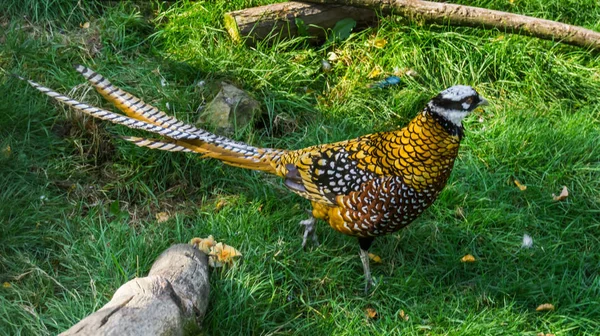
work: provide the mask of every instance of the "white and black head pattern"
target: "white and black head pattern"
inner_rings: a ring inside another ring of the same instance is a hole
[[[441,92],[428,103],[427,106],[430,112],[441,117],[446,121],[459,128],[462,128],[462,119],[468,115],[473,110],[479,106],[488,105],[488,101],[478,94],[472,87],[463,85],[455,85]]]

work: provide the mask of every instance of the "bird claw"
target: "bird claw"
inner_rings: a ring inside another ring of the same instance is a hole
[[[310,236],[312,240],[314,245],[317,247],[319,246],[318,237],[317,239],[315,223],[316,222],[315,218],[311,216],[310,218],[302,221],[299,224],[305,227],[302,244],[302,248],[305,248],[308,237]]]
[[[365,285],[364,294],[367,295],[369,294],[371,288],[372,288],[376,287],[377,283],[375,279],[371,276],[364,281],[366,281]]]

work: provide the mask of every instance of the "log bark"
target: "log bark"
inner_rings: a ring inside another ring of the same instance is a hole
[[[314,39],[322,39],[325,35],[327,29],[333,28],[338,21],[347,18],[353,18],[357,23],[356,29],[371,26],[377,22],[377,16],[374,10],[340,5],[324,5],[292,1],[281,3],[249,8],[231,12],[225,14],[224,20],[225,27],[234,41],[238,42],[243,40],[247,43],[251,44],[269,37],[285,38],[298,36],[298,27],[295,22],[296,18],[302,19],[307,29],[308,35]]]
[[[553,21],[482,8],[445,3],[416,0],[306,0],[304,1],[320,4],[343,5],[380,10],[384,14],[395,14],[410,18],[415,18],[430,23],[448,24],[450,25],[480,27],[490,29],[496,29],[536,37],[543,39],[559,41],[568,44],[595,49],[600,49],[600,33],[589,29]]]
[[[121,286],[115,293],[111,300],[103,307],[85,318],[60,335],[179,335],[199,330],[203,318],[207,308],[209,292],[209,272],[207,256],[190,245],[184,244],[179,244],[171,247],[163,252],[154,263],[147,277],[134,279]]]

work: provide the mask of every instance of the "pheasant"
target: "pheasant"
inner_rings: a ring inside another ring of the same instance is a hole
[[[316,219],[323,219],[335,230],[358,239],[365,280],[365,293],[373,284],[369,263],[368,250],[376,237],[396,232],[413,221],[434,202],[446,183],[453,167],[463,133],[462,119],[479,106],[488,105],[487,101],[470,86],[456,85],[442,91],[428,102],[421,112],[405,127],[399,130],[364,135],[354,139],[295,150],[260,148],[219,136],[180,121],[113,85],[106,78],[79,64],[75,69],[87,79],[98,92],[126,115],[118,114],[79,102],[29,80],[30,85],[56,100],[88,115],[132,128],[141,129],[163,136],[161,140],[136,137],[122,137],[138,146],[175,152],[191,152],[200,154],[204,157],[214,158],[232,166],[263,171],[281,177],[289,190],[309,200],[312,206],[309,218],[300,222],[304,227],[303,248],[309,238],[318,246],[315,228]]]

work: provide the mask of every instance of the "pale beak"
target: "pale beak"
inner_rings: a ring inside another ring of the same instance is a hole
[[[479,95],[480,102],[476,105],[479,106],[488,106],[489,104],[488,100],[487,100],[484,98],[480,96]]]

